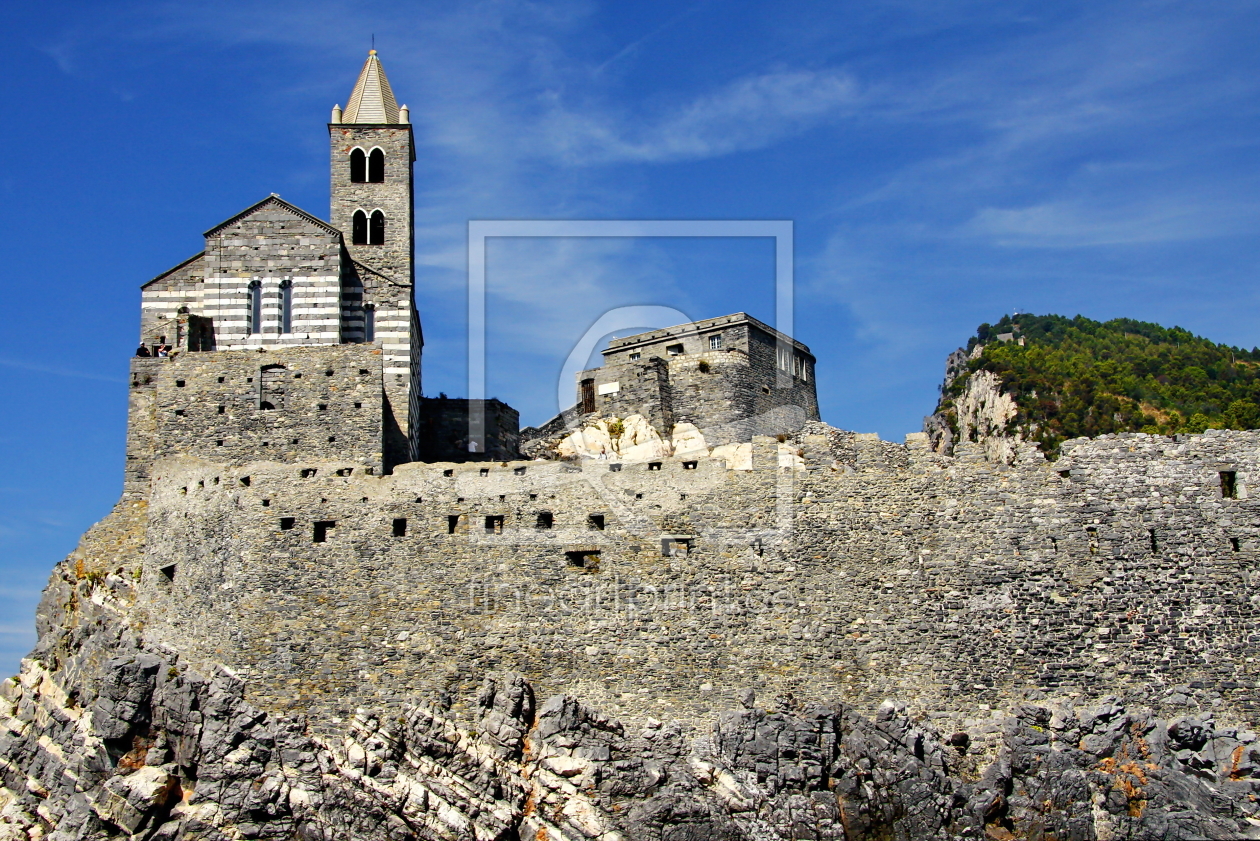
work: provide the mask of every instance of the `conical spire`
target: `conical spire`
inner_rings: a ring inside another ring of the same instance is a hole
[[[393,93],[374,48],[369,54],[356,83],[347,106],[342,115],[341,123],[395,124],[399,122],[399,110]]]

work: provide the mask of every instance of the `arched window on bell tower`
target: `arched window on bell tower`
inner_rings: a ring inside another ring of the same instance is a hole
[[[369,244],[368,233],[368,218],[366,214],[363,210],[356,210],[352,218],[352,244],[359,245]]]
[[[359,148],[355,148],[350,155],[350,180],[354,183],[362,183],[367,181],[367,165],[366,156],[363,150]]]
[[[373,149],[368,157],[367,176],[367,181],[373,183],[382,183],[385,179],[385,156],[383,151],[379,148]]]
[[[382,211],[378,210],[374,210],[371,215],[370,220],[370,228],[368,242],[370,244],[384,244],[385,240],[385,217]]]

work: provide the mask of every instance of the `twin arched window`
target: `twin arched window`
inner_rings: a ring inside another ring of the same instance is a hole
[[[356,245],[385,244],[385,218],[383,212],[379,210],[374,210],[369,217],[363,210],[356,210],[352,219],[352,243]]]
[[[350,155],[350,180],[354,183],[382,183],[385,179],[385,157],[383,151],[378,148],[373,149],[370,154],[365,154],[361,148],[355,148]]]

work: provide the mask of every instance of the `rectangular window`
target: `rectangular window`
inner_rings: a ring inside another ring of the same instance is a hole
[[[565,551],[566,562],[569,567],[594,571],[598,571],[600,552],[597,550],[574,550],[576,551]]]
[[[684,470],[696,470],[698,466],[698,461],[684,461],[682,465]]]
[[[629,360],[633,361],[641,359],[641,352],[633,352],[629,354]]]
[[[554,522],[554,515],[550,512],[540,512],[537,514],[536,525],[537,530],[547,530],[553,528]]]
[[[406,535],[407,527],[407,518],[394,518],[392,525],[392,534],[396,537],[401,537]]]
[[[669,356],[676,356],[684,354],[684,346],[681,344],[674,344],[666,347],[666,351]]]
[[[499,534],[503,533],[504,519],[504,515],[489,515],[485,517],[485,529],[486,533]]]
[[[779,347],[777,350],[777,363],[779,370],[788,371],[791,357],[791,351],[785,347]]]
[[[282,517],[279,522],[281,530],[285,530],[285,531],[294,529],[296,521],[294,517]]]
[[[281,283],[281,334],[288,334],[292,332],[292,281],[286,280]]]
[[[709,337],[709,350],[718,350],[722,348],[722,337],[720,333]]]
[[[460,523],[462,515],[448,515],[447,522],[448,534],[455,534],[459,532]]]
[[[313,542],[319,543],[326,542],[331,532],[336,528],[336,521],[315,521],[313,528]]]
[[[592,514],[588,516],[588,527],[593,530],[605,530],[605,516],[601,514]]]
[[[1222,494],[1223,498],[1237,498],[1237,476],[1236,471],[1220,471],[1219,475]]]

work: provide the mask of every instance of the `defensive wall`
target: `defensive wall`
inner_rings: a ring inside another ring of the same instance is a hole
[[[804,470],[780,466],[780,443],[769,437],[754,440],[752,470],[729,470],[721,459],[622,464],[597,461],[402,465],[390,476],[370,475],[353,461],[259,462],[232,468],[189,457],[162,459],[153,470],[138,621],[149,641],[177,650],[195,668],[227,667],[245,679],[251,699],[267,709],[313,712],[328,727],[360,706],[379,708],[446,693],[459,698],[489,670],[520,670],[545,693],[572,692],[629,723],[653,717],[696,723],[749,687],[761,697],[843,700],[869,710],[891,697],[940,719],[973,714],[977,706],[1009,709],[1023,696],[1116,694],[1157,708],[1186,684],[1211,696],[1222,714],[1255,720],[1260,526],[1252,490],[1260,469],[1260,432],[1223,432],[1173,439],[1135,434],[1069,442],[1054,464],[1027,447],[1011,465],[989,463],[977,445],[961,445],[955,458],[933,454],[920,433],[901,446],[834,430],[801,438]]]
[[[301,459],[349,458],[365,470],[382,471],[382,428],[386,421],[382,390],[382,351],[370,345],[349,344],[180,354],[172,358],[132,358],[131,366],[125,494],[145,495],[153,462],[180,453],[225,464],[251,462],[261,457],[286,464]]]

